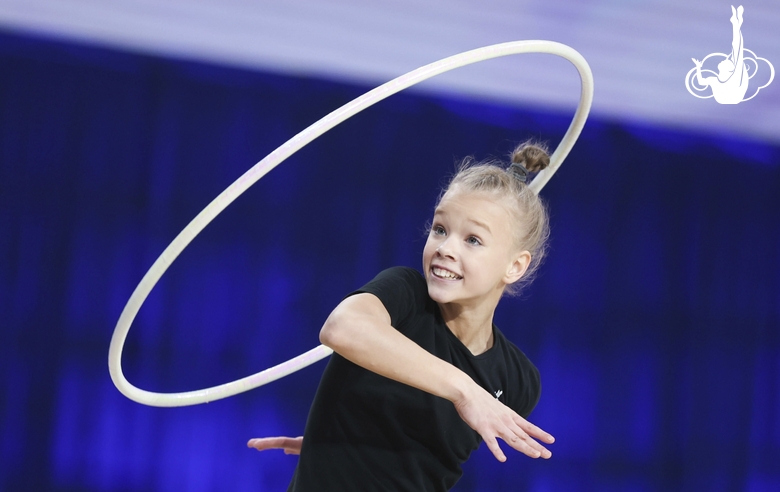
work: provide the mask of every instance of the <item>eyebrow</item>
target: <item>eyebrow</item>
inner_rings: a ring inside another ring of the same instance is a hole
[[[486,230],[490,234],[492,235],[492,232],[490,228],[487,223],[472,218],[468,218],[467,221],[473,223],[473,224]],[[446,212],[438,208],[434,212],[434,216],[439,215],[446,216],[447,214]]]
[[[469,218],[468,221],[473,223],[479,227],[485,229],[488,233],[492,234],[492,232],[487,224],[478,220]]]

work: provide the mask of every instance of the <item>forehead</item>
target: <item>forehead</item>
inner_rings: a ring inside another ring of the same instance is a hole
[[[496,229],[506,229],[511,219],[509,209],[504,199],[494,193],[478,191],[466,191],[456,188],[446,191],[437,207],[435,213],[437,215],[464,220],[484,223],[490,226],[496,226]]]

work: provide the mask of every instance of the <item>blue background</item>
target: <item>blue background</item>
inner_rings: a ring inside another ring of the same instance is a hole
[[[249,437],[301,434],[324,362],[249,393],[201,406],[167,409],[144,407],[125,398],[114,388],[107,371],[108,342],[125,301],[154,259],[195,214],[250,166],[305,127],[370,88],[145,56],[0,33],[0,474],[0,490],[285,490],[297,459],[278,452],[257,453],[244,447]],[[515,452],[501,465],[483,448],[469,461],[457,491],[780,491],[780,148],[765,143],[611,122],[592,117],[562,170],[542,192],[552,211],[552,250],[537,279],[521,298],[501,301],[495,322],[540,368],[544,385],[542,400],[530,419],[558,437],[550,461],[533,461]],[[532,136],[556,145],[570,122],[571,112],[545,113],[452,98],[427,97],[405,93],[386,100],[326,134],[263,178],[202,233],[172,266],[146,302],[131,330],[124,356],[125,374],[133,384],[152,391],[185,391],[237,379],[315,347],[320,325],[341,297],[392,264],[420,267],[425,225],[444,179],[461,157],[504,157],[516,143]]]

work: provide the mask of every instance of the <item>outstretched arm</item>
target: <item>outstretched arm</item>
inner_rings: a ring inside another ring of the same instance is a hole
[[[709,78],[703,78],[701,72],[702,62],[694,58],[692,60],[696,66],[696,79],[699,85],[704,86],[709,85]]]
[[[349,297],[340,303],[325,322],[320,334],[320,341],[348,360],[373,372],[451,401],[463,420],[481,435],[490,450],[499,461],[506,461],[505,456],[498,445],[497,438],[501,438],[515,449],[531,457],[549,458],[552,453],[533,438],[549,443],[554,441],[553,437],[521,417],[474,382],[466,373],[428,352],[399,332],[392,326],[390,316],[381,301],[372,294],[362,293]]]

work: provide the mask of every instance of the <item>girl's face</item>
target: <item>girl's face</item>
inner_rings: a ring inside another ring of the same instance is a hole
[[[455,303],[466,305],[477,305],[489,299],[497,303],[506,285],[519,279],[525,271],[530,261],[530,253],[518,250],[514,243],[512,232],[512,218],[504,203],[491,194],[461,191],[456,187],[445,194],[435,212],[430,232],[423,253],[423,267],[430,297],[440,304]]]

